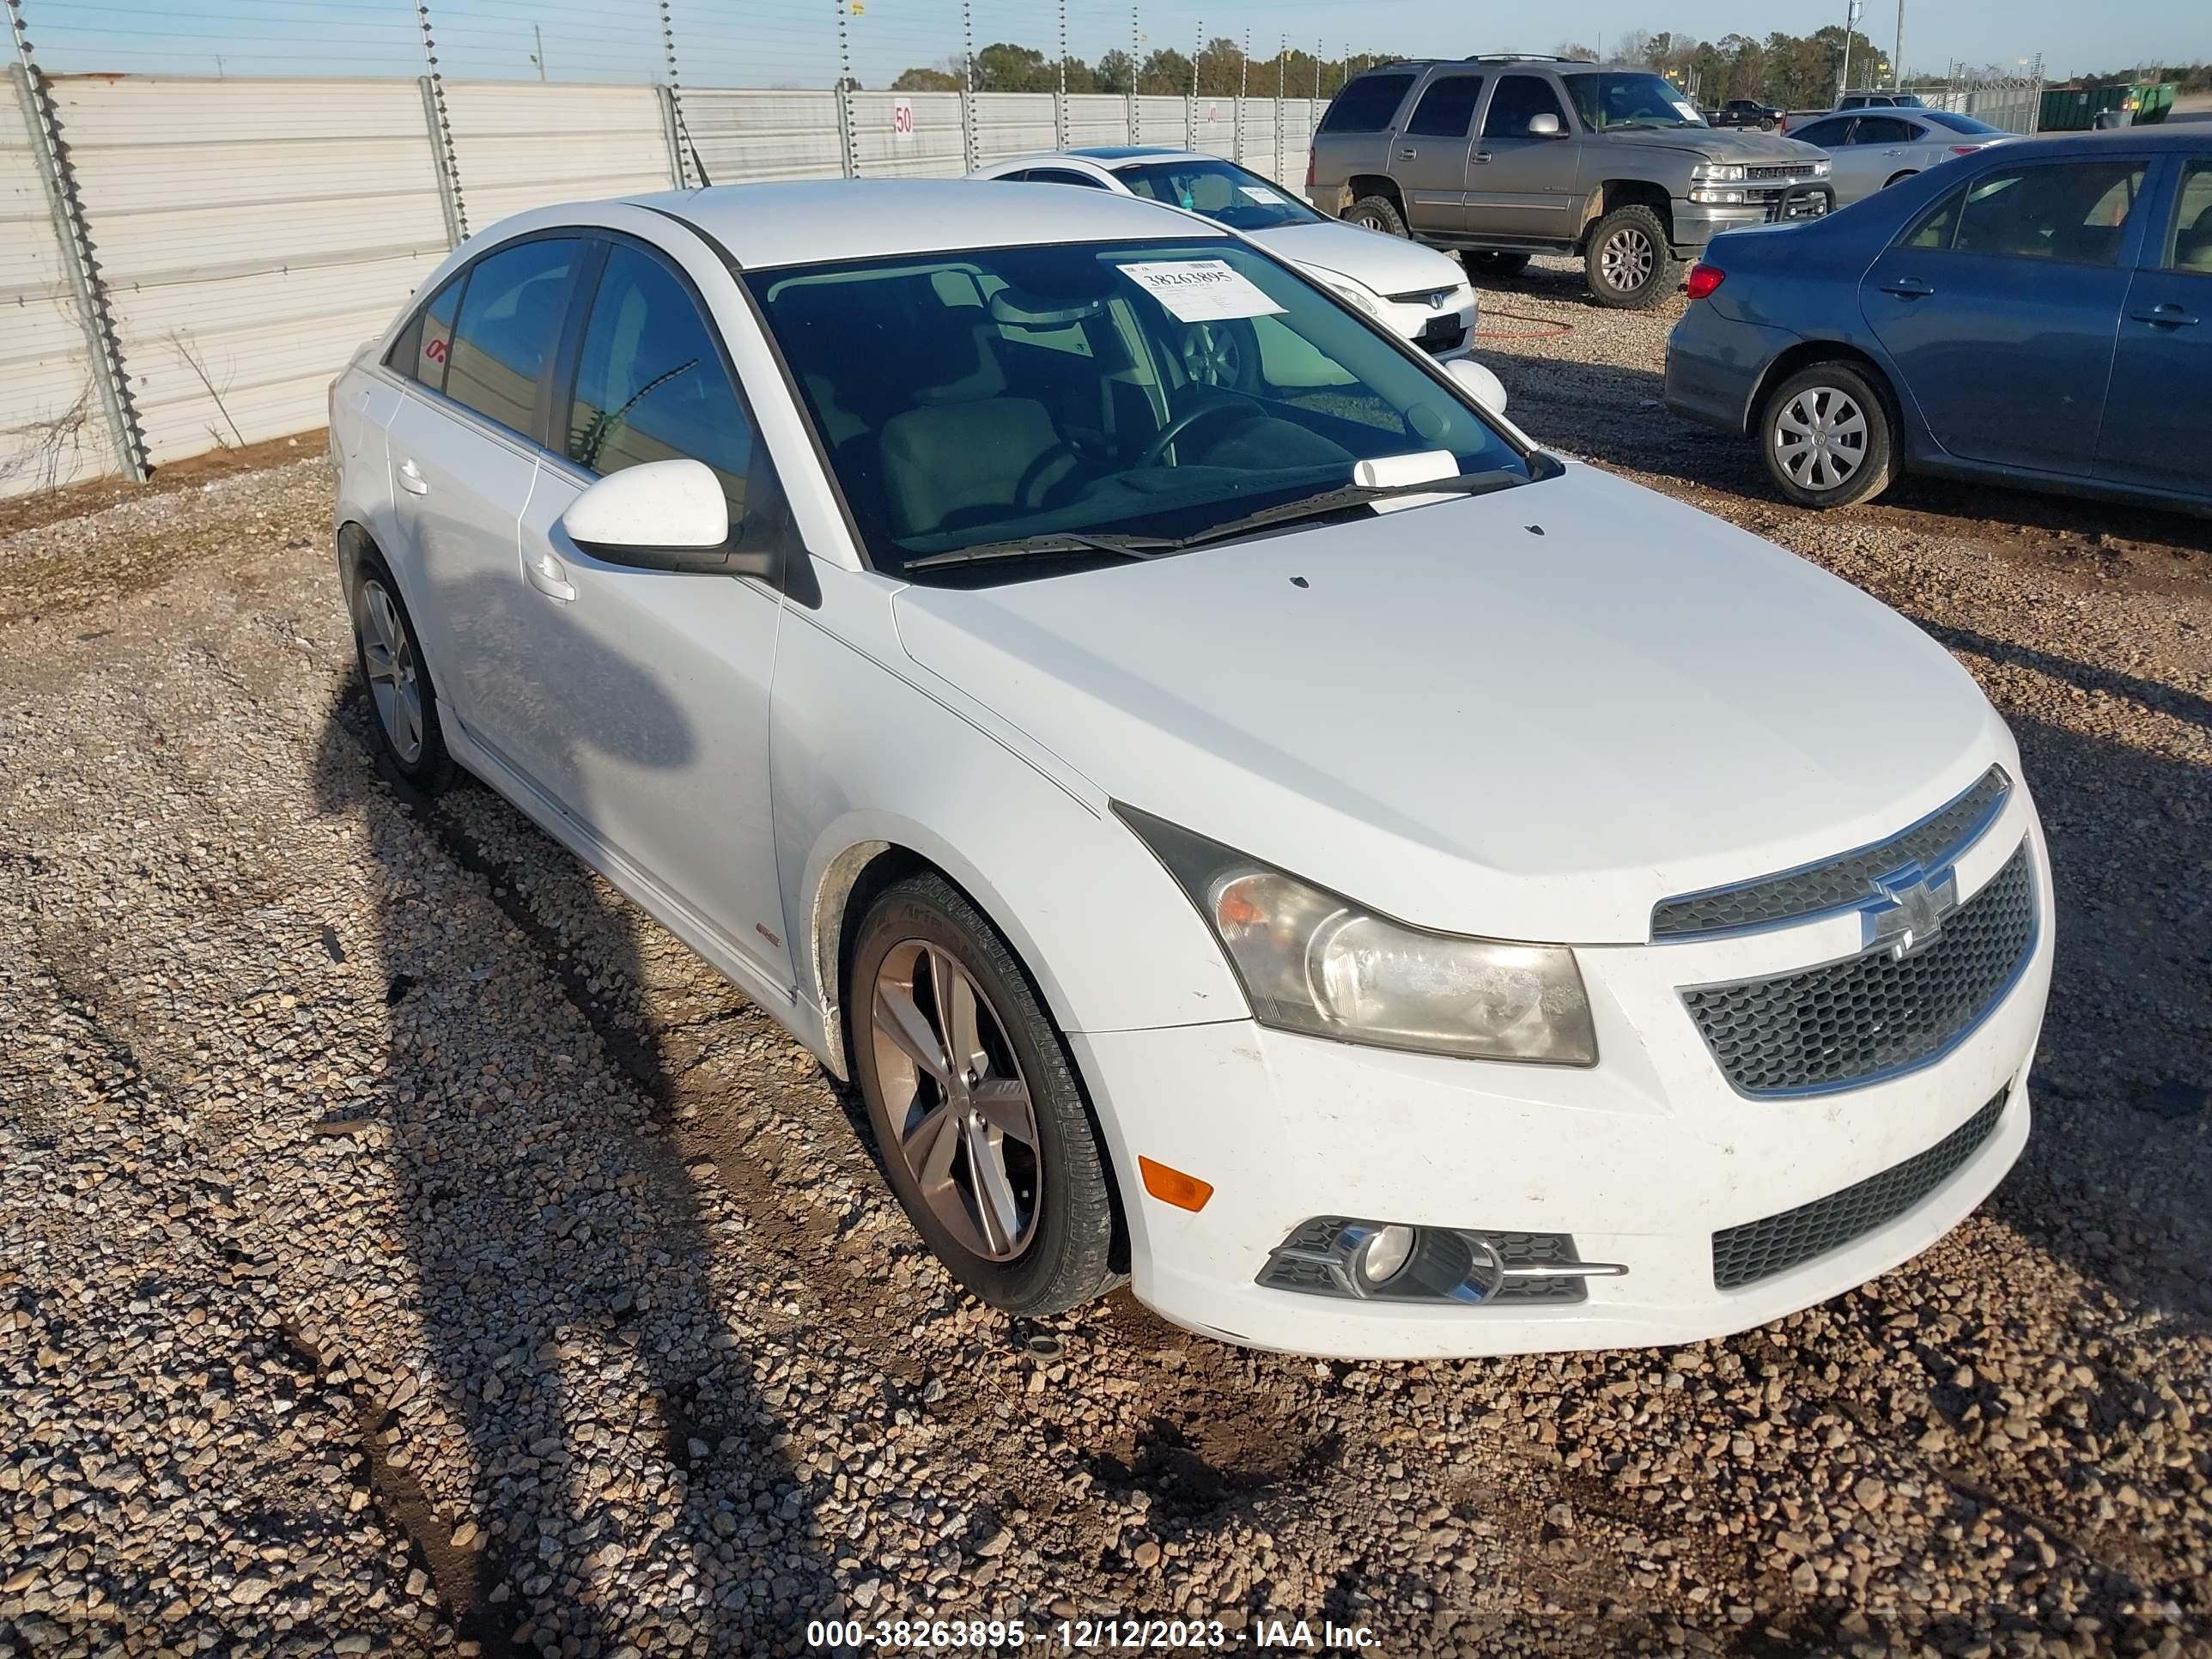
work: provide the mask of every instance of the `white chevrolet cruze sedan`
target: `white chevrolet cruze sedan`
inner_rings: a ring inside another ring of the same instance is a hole
[[[1233,1341],[1346,1356],[1446,1356],[1680,1341],[1763,1322],[1866,1280],[1928,1246],[1981,1200],[2021,1151],[2053,938],[2047,858],[2010,734],[1963,670],[1913,627],[1847,583],[1692,509],[1540,450],[1432,362],[1285,263],[1191,216],[1107,191],[989,190],[956,181],[734,187],[538,210],[471,238],[332,387],[338,566],[387,763],[425,788],[465,769],[501,792],[708,959],[865,1097],[887,1178],[924,1239],[979,1297],[1033,1314],[1093,1298],[1123,1275],[1164,1316]],[[1248,326],[1258,373],[1235,389],[1192,373],[1191,331],[1225,320]]]
[[[1205,153],[1157,147],[1091,147],[1009,158],[987,164],[970,176],[1001,181],[1073,185],[1125,193],[1182,208],[1237,231],[1313,276],[1397,334],[1443,361],[1468,353],[1480,323],[1477,293],[1455,258],[1403,237],[1388,235],[1322,215],[1298,198],[1234,161]],[[1224,332],[1225,368],[1232,373],[1241,370],[1235,334]],[[1492,397],[1502,407],[1502,390]]]

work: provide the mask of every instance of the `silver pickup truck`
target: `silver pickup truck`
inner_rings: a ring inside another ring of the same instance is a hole
[[[1314,137],[1307,192],[1316,208],[1356,223],[1464,253],[1475,275],[1514,275],[1538,252],[1582,256],[1597,303],[1623,309],[1650,307],[1676,287],[1675,261],[1693,258],[1714,234],[1737,227],[1824,214],[1833,204],[1823,153],[1779,134],[1710,127],[1680,90],[1647,70],[1541,57],[1504,55],[1382,64],[1351,80],[1330,104]]]

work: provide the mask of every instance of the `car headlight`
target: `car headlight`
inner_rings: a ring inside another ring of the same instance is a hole
[[[1377,298],[1345,279],[1315,272],[1316,277],[1332,291],[1370,316],[1380,316],[1380,308]]]
[[[1814,163],[1812,170],[1813,176],[1816,178],[1825,178],[1830,175],[1832,169],[1832,161],[1825,158],[1817,161]]]
[[[1695,180],[1714,182],[1741,182],[1747,178],[1745,165],[1702,162],[1693,167],[1692,176]]]
[[[1500,941],[1430,933],[1391,921],[1217,842],[1118,802],[1114,811],[1153,852],[1215,932],[1261,1024],[1376,1047],[1452,1055],[1576,1066],[1595,1065],[1596,1047],[1589,1004],[1572,951],[1565,946]]]

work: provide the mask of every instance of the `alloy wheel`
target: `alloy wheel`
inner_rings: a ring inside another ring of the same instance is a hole
[[[424,729],[422,701],[415,649],[405,624],[392,597],[380,582],[372,578],[362,584],[360,634],[362,659],[377,715],[397,757],[404,764],[413,765],[422,754]]]
[[[1181,351],[1187,373],[1193,382],[1213,386],[1235,387],[1243,382],[1243,354],[1240,342],[1231,330],[1206,324],[1197,324],[1185,332]]]
[[[874,1055],[885,1114],[898,1144],[884,1152],[902,1158],[923,1202],[964,1249],[985,1261],[1004,1262],[1020,1257],[1035,1236],[1043,1196],[1039,1134],[1031,1094],[995,1007],[969,970],[940,945],[910,939],[895,945],[882,961],[872,994]]]
[[[1814,386],[1801,390],[1777,411],[1770,437],[1778,463],[1789,477],[1807,490],[1826,492],[1843,488],[1858,473],[1867,457],[1868,425],[1864,411],[1852,397],[1838,388]]]
[[[1624,294],[1638,291],[1650,280],[1656,264],[1656,252],[1648,235],[1632,226],[1625,226],[1614,231],[1605,241],[1601,252],[1601,274],[1609,288]]]

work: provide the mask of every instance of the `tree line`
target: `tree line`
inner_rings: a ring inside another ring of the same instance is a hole
[[[1403,54],[1366,52],[1323,60],[1302,49],[1247,58],[1237,40],[1217,35],[1193,57],[1173,48],[1157,48],[1141,57],[1119,46],[1091,61],[1070,56],[1062,65],[1038,49],[1005,40],[982,46],[969,65],[956,53],[935,64],[909,67],[890,84],[896,91],[958,91],[971,72],[976,92],[1096,93],[1212,97],[1332,97],[1347,78]],[[1832,103],[1844,69],[1847,33],[1831,24],[1805,35],[1729,33],[1713,41],[1673,31],[1632,30],[1607,43],[1605,62],[1644,67],[1668,76],[1709,109],[1731,99],[1750,99],[1783,109],[1826,108]],[[1888,50],[1855,29],[1848,34],[1850,78],[1854,87],[1887,86],[1893,78]],[[2212,88],[2212,64],[2085,76],[2089,85],[2144,79],[2177,80],[2191,89]],[[1557,56],[1595,61],[1599,54],[1588,44],[1563,40],[1553,48]],[[1941,80],[1939,76],[1907,74],[1903,84]]]

